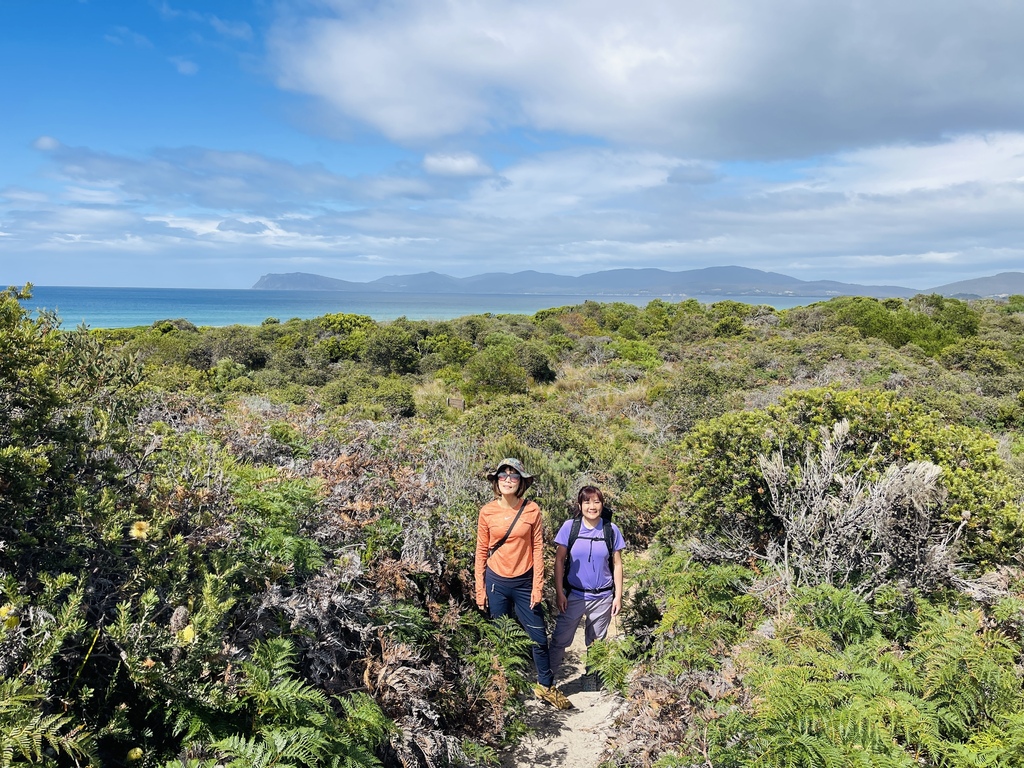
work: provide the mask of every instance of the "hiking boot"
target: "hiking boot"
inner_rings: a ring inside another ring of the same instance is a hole
[[[553,685],[547,687],[536,683],[533,687],[533,691],[538,698],[561,710],[565,710],[573,708],[572,702],[567,698],[563,692]]]

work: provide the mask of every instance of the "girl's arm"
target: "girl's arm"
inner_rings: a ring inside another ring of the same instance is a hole
[[[560,544],[557,545],[554,564],[554,583],[556,598],[556,604],[557,608],[560,613],[565,611],[567,607],[567,598],[564,592],[564,576],[566,564],[567,548]]]
[[[612,607],[612,616],[618,615],[621,609],[623,589],[623,572],[621,550],[616,550],[613,555],[613,566],[614,596]]]
[[[533,550],[532,554],[533,564],[533,581],[531,597],[531,609],[543,601],[544,569],[543,536],[543,518],[538,505],[536,521],[533,528]]]
[[[481,509],[478,519],[478,524],[474,571],[476,594],[476,604],[483,610],[487,605],[486,590],[484,584],[484,569],[486,565],[488,551],[490,546],[489,539],[489,529]]]

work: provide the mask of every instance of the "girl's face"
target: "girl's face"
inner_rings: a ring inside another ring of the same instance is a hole
[[[513,469],[509,467],[500,467],[498,474],[498,487],[500,492],[504,495],[515,494],[518,488],[521,479],[519,474]]]
[[[586,519],[588,523],[595,524],[600,519],[603,508],[603,504],[599,497],[595,495],[583,500],[581,504],[582,516]]]

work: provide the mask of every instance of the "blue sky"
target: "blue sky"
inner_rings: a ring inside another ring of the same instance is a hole
[[[55,0],[0,0],[0,284],[249,287],[264,273],[305,271],[353,280],[433,270],[459,276],[527,268],[570,275],[625,266],[686,269],[733,264],[815,279],[928,288],[961,279],[1024,269],[1024,4],[993,0],[830,1],[686,0],[428,0],[180,3]]]

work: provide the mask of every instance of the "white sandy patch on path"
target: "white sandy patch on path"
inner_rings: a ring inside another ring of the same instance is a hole
[[[598,768],[607,740],[612,735],[614,716],[624,702],[623,698],[604,692],[583,692],[580,676],[584,671],[583,661],[585,650],[582,626],[565,656],[561,688],[574,705],[573,709],[561,711],[537,699],[531,699],[526,702],[526,721],[532,732],[519,743],[501,754],[500,768],[531,768],[535,766],[544,766],[564,768]]]

